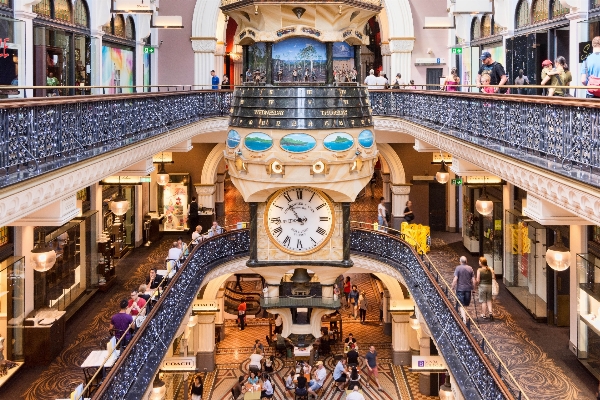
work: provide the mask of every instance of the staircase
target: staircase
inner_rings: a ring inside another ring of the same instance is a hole
[[[239,305],[242,299],[245,299],[247,304],[246,314],[256,316],[263,311],[260,305],[260,297],[263,291],[253,284],[248,283],[261,282],[260,280],[255,280],[257,281],[242,282],[243,291],[241,292],[235,288],[236,284],[235,282],[227,282],[225,286],[224,296],[224,309],[226,313],[237,315]]]

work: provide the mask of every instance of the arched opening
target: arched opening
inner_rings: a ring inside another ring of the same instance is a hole
[[[481,36],[481,23],[478,17],[473,17],[473,19],[471,25],[471,40],[476,40],[480,38]]]
[[[486,15],[482,17],[481,24],[481,37],[487,37],[492,35],[493,34],[492,27],[492,16],[490,15]]]
[[[362,58],[364,65],[364,75],[366,76],[369,70],[373,69],[377,72],[383,70],[383,63],[381,51],[381,36],[380,25],[375,15],[374,17],[370,18],[366,25],[365,24],[364,32],[369,38],[369,44],[365,47],[372,53]]]
[[[534,0],[532,7],[532,20],[533,24],[546,21],[549,19],[549,0]]]
[[[518,4],[516,9],[515,18],[515,27],[518,29],[527,26],[531,24],[531,15],[528,0],[521,0]]]

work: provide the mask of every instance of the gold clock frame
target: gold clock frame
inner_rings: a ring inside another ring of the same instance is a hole
[[[284,188],[278,190],[272,194],[267,202],[263,218],[263,224],[270,241],[280,250],[291,255],[310,255],[322,249],[325,245],[329,243],[335,229],[335,213],[334,204],[326,193],[318,189],[304,186],[292,186]],[[318,245],[313,249],[303,252],[299,252],[288,249],[281,245],[272,235],[269,229],[268,222],[268,213],[271,205],[282,193],[293,189],[306,189],[314,192],[318,194],[327,202],[331,212],[331,228],[326,238]]]

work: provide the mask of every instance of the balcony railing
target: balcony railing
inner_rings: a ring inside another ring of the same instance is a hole
[[[265,309],[276,308],[317,308],[336,309],[340,307],[340,298],[335,299],[332,297],[318,297],[261,297],[260,302],[261,307]]]
[[[489,361],[483,350],[460,319],[454,305],[437,282],[433,271],[422,262],[416,251],[399,237],[372,230],[352,229],[351,234],[351,249],[353,254],[374,258],[395,268],[404,278],[418,307],[465,398],[490,400],[526,398],[503,365],[498,366]],[[210,271],[223,263],[249,254],[250,240],[249,230],[240,230],[213,237],[197,246],[172,281],[142,326],[114,366],[94,397],[98,399],[114,400],[136,398],[141,398],[153,379],[168,348],[167,344],[174,340],[179,326],[197,294],[203,279]]]
[[[186,92],[160,92],[132,94],[60,97],[33,99],[0,100],[0,188],[26,180],[125,146],[131,145],[206,118],[229,115],[232,93],[228,91],[190,91]]]
[[[534,96],[499,95],[433,91],[374,91],[370,93],[373,115],[398,117],[485,148],[543,168],[572,179],[600,188],[600,141],[598,137],[598,122],[600,118],[600,102],[596,100]]]

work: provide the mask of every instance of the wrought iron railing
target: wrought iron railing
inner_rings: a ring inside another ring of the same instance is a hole
[[[600,142],[598,138],[600,114],[600,101],[569,98],[557,98],[538,96],[516,96],[434,91],[394,91],[370,91],[373,115],[397,117],[482,147],[540,167],[584,183],[600,187]]]
[[[181,323],[198,292],[203,279],[213,268],[227,261],[248,255],[250,241],[249,230],[245,229],[230,232],[210,238],[197,245],[177,273],[148,316],[146,320],[122,354],[95,395],[94,399],[114,400],[119,399],[141,399],[152,381],[154,376],[167,352],[169,343],[173,340]]]
[[[314,296],[316,297],[261,297],[260,302],[261,307],[265,309],[283,307],[283,308],[296,307],[300,307],[304,308],[309,307],[314,307],[330,309],[336,309],[340,307],[340,298]]]
[[[0,101],[0,188],[26,180],[125,146],[131,145],[200,120],[216,116],[228,116],[232,93],[228,91],[190,91],[185,92],[109,95],[78,97],[59,97],[30,100],[18,99]]]
[[[351,234],[350,252],[373,258],[386,263],[396,269],[403,277],[419,310],[462,393],[466,399],[518,399],[525,398],[518,384],[506,369],[497,370],[495,365],[490,362],[477,342],[469,333],[469,329],[461,320],[455,306],[436,282],[436,277],[420,259],[416,251],[397,236],[378,231],[358,229],[352,229]]]

